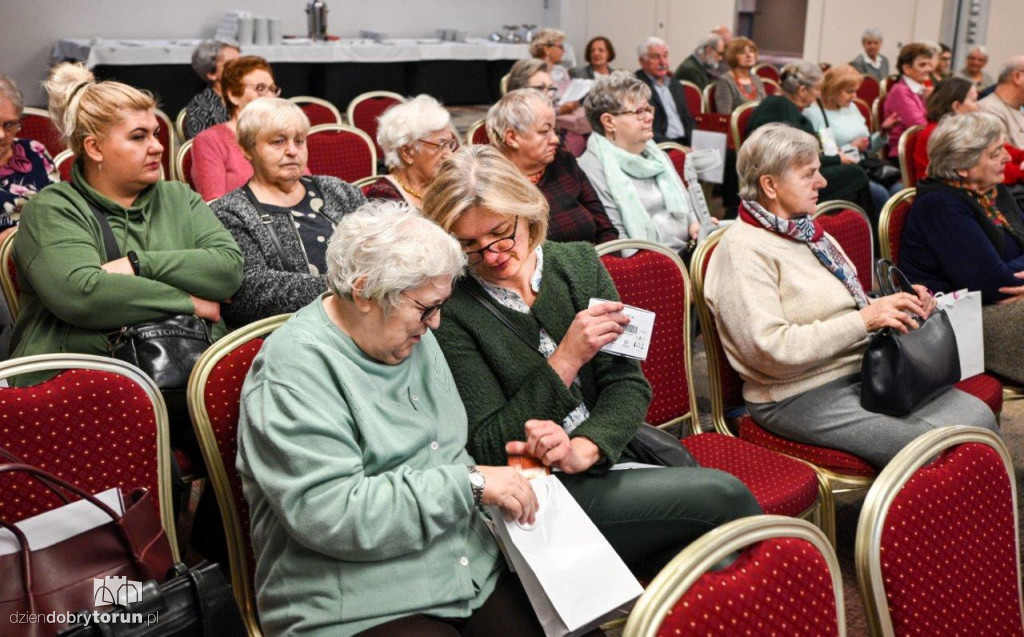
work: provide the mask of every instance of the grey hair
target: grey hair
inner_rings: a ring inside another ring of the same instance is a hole
[[[764,175],[781,176],[794,167],[812,162],[819,154],[819,143],[815,137],[799,129],[783,123],[770,123],[760,127],[742,144],[737,157],[737,169],[739,180],[739,197],[744,200],[756,200],[761,192],[759,180]]]
[[[996,116],[983,112],[945,116],[936,127],[928,140],[927,153],[930,159],[927,171],[928,176],[938,179],[959,180],[961,176],[958,171],[969,169],[977,164],[985,150],[1004,135],[1002,124]]]
[[[788,94],[793,95],[797,93],[802,86],[809,89],[823,79],[823,74],[819,66],[813,62],[805,61],[794,62],[783,67],[780,72],[780,85],[783,91]]]
[[[545,95],[533,89],[524,88],[511,91],[504,96],[489,109],[486,116],[486,127],[488,138],[491,144],[504,152],[506,148],[504,138],[507,131],[512,130],[522,133],[535,123],[538,107],[543,108],[553,109],[551,102]]]
[[[22,92],[12,78],[0,72],[0,96],[4,97],[11,102],[20,117],[24,109],[24,102]]]
[[[235,45],[223,41],[212,39],[202,41],[193,52],[191,62],[192,67],[196,74],[205,82],[210,83],[206,76],[210,73],[213,73],[216,69],[216,62],[222,50],[227,47],[232,48],[239,48]]]
[[[512,66],[508,74],[508,79],[506,83],[506,92],[509,92],[526,87],[533,76],[539,72],[550,73],[550,65],[546,61],[536,58],[520,59]]]
[[[861,41],[869,40],[873,40],[882,41],[883,39],[882,33],[880,29],[876,27],[866,29],[863,33]]]
[[[425,94],[421,94],[404,103],[395,105],[387,109],[378,119],[377,141],[384,152],[384,162],[389,169],[401,169],[404,165],[399,154],[400,148],[414,143],[433,132],[450,128],[451,120],[450,113],[434,98]]]
[[[699,41],[693,53],[695,57],[703,61],[706,57],[704,52],[709,47],[717,49],[718,45],[723,42],[722,38],[718,34],[710,33]]]
[[[250,155],[254,153],[259,137],[265,136],[294,129],[304,137],[311,127],[308,118],[299,106],[288,100],[275,97],[255,100],[249,104],[242,110],[237,123],[237,138],[239,146]]]
[[[624,102],[628,100],[634,103],[651,100],[651,90],[649,86],[633,74],[626,71],[615,71],[607,76],[597,78],[583,101],[586,116],[594,132],[605,136],[605,129],[600,117],[604,114],[621,111]]]
[[[982,54],[987,58],[989,57],[989,53],[987,49],[984,45],[977,45],[968,50],[967,54],[969,55],[972,53],[977,52]]]
[[[535,58],[540,58],[544,56],[546,47],[556,45],[562,43],[566,38],[566,33],[560,30],[551,28],[544,28],[535,33],[529,45],[529,51],[531,56]]]
[[[384,316],[388,316],[399,304],[402,292],[421,286],[436,277],[448,277],[454,281],[466,266],[466,258],[457,240],[440,227],[404,202],[388,200],[371,200],[341,219],[331,237],[326,252],[328,288],[336,295],[351,300],[355,292],[365,299],[375,300],[380,306]],[[364,279],[361,290],[354,287],[360,278]]]
[[[997,80],[997,84],[1007,84],[1011,82],[1014,73],[1024,70],[1024,56],[1020,56],[1019,55],[1010,58],[1001,68]]]
[[[663,40],[654,36],[648,36],[637,48],[638,57],[645,60],[648,56],[650,47],[655,46],[663,46],[667,48],[667,43]]]

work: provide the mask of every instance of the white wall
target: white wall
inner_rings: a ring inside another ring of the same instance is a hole
[[[1000,67],[1012,56],[1024,54],[1024,45],[1021,38],[1021,26],[1024,15],[1024,8],[1020,0],[991,0],[986,45],[989,52],[989,62],[985,69],[995,78],[998,74]]]
[[[807,59],[840,64],[850,61],[863,50],[860,41],[864,29],[876,27],[882,30],[883,36],[882,52],[894,66],[900,43],[922,40],[938,41],[942,16],[942,3],[935,0],[832,0],[809,0],[803,56]]]
[[[54,44],[62,37],[89,38],[196,38],[212,36],[225,10],[244,9],[258,14],[281,17],[285,34],[306,34],[305,0],[173,0],[161,2],[141,0],[11,0],[0,3],[4,10],[4,25],[0,34],[0,70],[12,76],[19,83],[29,104],[42,104],[44,99],[38,85],[45,76]],[[393,36],[433,36],[436,28],[449,27],[468,31],[471,36],[485,36],[507,24],[542,24],[559,16],[544,8],[553,0],[518,0],[511,2],[499,0],[327,0],[329,8],[328,25],[331,33],[344,37],[356,37],[361,28],[386,32]]]

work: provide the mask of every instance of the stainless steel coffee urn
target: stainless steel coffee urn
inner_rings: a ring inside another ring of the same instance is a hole
[[[327,18],[328,8],[326,3],[322,0],[309,0],[306,7],[308,30],[308,37],[314,41],[322,41],[326,40],[327,34]]]

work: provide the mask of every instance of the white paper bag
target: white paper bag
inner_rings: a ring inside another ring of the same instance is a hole
[[[716,150],[720,158],[726,155],[727,139],[725,133],[693,129],[691,136],[691,149],[694,151],[700,151],[710,149]],[[720,162],[717,166],[701,171],[700,176],[701,181],[719,184],[723,183],[724,171],[724,162]]]
[[[949,293],[936,295],[937,309],[944,309],[949,318],[956,336],[961,372],[961,380],[984,372],[984,355],[981,298],[979,291],[969,291],[965,289]]]
[[[642,587],[587,515],[555,476],[549,475],[531,481],[540,504],[536,522],[532,527],[525,527],[514,521],[505,521],[498,507],[490,507],[495,530],[514,571],[518,574],[547,637],[560,637],[585,633],[612,618],[624,614],[643,591]]]

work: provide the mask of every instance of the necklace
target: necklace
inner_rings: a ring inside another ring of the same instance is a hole
[[[757,88],[752,79],[748,77],[746,83],[741,82],[737,73],[733,71],[734,80],[741,95],[748,101],[750,101],[756,98],[758,93]]]
[[[413,190],[400,179],[397,175],[393,175],[395,180],[404,191],[408,194],[417,199],[422,200],[422,194]]]

